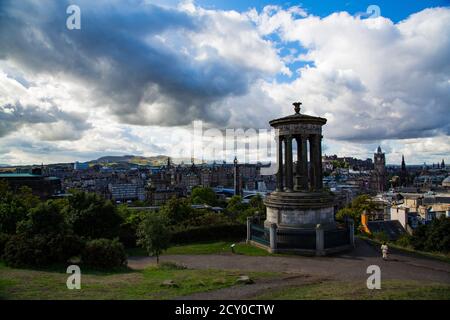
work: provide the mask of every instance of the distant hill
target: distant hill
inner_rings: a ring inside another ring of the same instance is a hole
[[[105,156],[101,157],[96,160],[89,161],[90,164],[98,164],[109,165],[121,163],[133,164],[142,165],[147,165],[158,166],[167,164],[168,156],[160,155],[149,157],[130,155],[125,155],[121,156]],[[190,163],[191,159],[175,158],[171,158],[171,163],[178,164],[182,162],[186,163]],[[198,159],[194,162],[198,163]]]

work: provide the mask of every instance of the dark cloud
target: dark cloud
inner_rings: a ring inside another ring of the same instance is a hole
[[[9,134],[19,129],[25,125],[29,125],[46,124],[46,133],[41,135],[44,140],[75,140],[81,137],[82,133],[86,130],[91,128],[91,126],[82,114],[65,112],[55,106],[46,109],[36,106],[23,106],[19,103],[13,104],[7,104],[0,107],[0,138]],[[60,124],[58,131],[52,126],[57,123]]]
[[[135,1],[122,2],[86,1],[75,2],[81,7],[81,30],[67,30],[66,25],[66,7],[74,1],[2,1],[0,8],[0,44],[0,57],[13,60],[32,72],[55,74],[66,74],[77,78],[94,91],[98,106],[107,106],[123,122],[133,124],[184,125],[195,119],[199,119],[218,124],[225,124],[231,115],[228,111],[217,112],[211,107],[213,103],[231,95],[245,94],[253,80],[263,75],[259,68],[246,68],[241,65],[229,62],[212,48],[206,59],[194,59],[183,51],[196,49],[184,39],[182,31],[193,32],[208,30],[209,19],[181,11]],[[163,44],[157,36],[176,38],[175,47]]]

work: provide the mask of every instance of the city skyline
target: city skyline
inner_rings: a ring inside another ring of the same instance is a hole
[[[324,6],[310,1],[288,4],[278,1],[249,2],[204,0],[200,1],[154,1],[100,2],[77,1],[81,14],[81,29],[69,30],[66,25],[68,1],[48,1],[44,3],[4,1],[0,6],[0,76],[0,164],[23,165],[93,160],[106,155],[175,155],[180,147],[176,140],[190,131],[194,121],[203,121],[206,128],[229,129],[246,128],[269,129],[268,121],[276,116],[292,114],[292,101],[303,101],[302,112],[329,119],[324,131],[323,153],[364,159],[371,158],[379,145],[386,154],[386,164],[400,164],[403,154],[407,164],[439,163],[450,154],[448,111],[450,103],[450,41],[447,35],[450,27],[450,9],[445,1],[424,1],[419,4],[391,4],[386,1],[375,3],[380,12],[369,10],[370,2],[356,1]]]

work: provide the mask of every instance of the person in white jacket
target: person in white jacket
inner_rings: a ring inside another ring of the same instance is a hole
[[[388,247],[386,243],[387,242],[384,242],[381,247],[382,254],[383,260],[387,260],[388,258]]]

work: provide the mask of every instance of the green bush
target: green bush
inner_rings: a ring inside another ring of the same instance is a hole
[[[425,225],[421,225],[415,229],[413,235],[411,239],[411,244],[414,248],[414,249],[432,252],[441,252],[445,253],[450,252],[450,218],[442,217],[434,220],[429,224]]]
[[[395,242],[395,244],[399,245],[399,246],[407,248],[411,246],[411,236],[408,234],[402,234]]]
[[[231,223],[231,221],[228,217],[221,213],[217,213],[204,210],[195,210],[191,215],[191,216],[183,225],[187,227],[204,226],[223,225]]]
[[[4,233],[0,233],[0,258],[1,258],[4,252],[5,247],[7,242],[8,242],[11,236],[11,235]]]
[[[127,248],[133,248],[137,246],[137,239],[136,234],[137,230],[135,226],[132,224],[128,222],[121,224],[121,226],[119,232],[119,241]]]
[[[95,239],[87,242],[81,256],[82,263],[87,266],[97,269],[104,269],[119,268],[123,267],[127,265],[127,258],[123,244],[116,239],[112,240],[108,239]]]
[[[174,244],[188,243],[208,241],[221,240],[226,240],[228,239],[232,240],[241,239],[246,237],[246,226],[241,224],[228,224],[224,225],[209,226],[195,227],[190,227],[182,229],[178,229],[174,230],[172,234],[171,241]]]
[[[40,235],[28,236],[24,234],[18,234],[10,237],[9,241],[6,243],[4,251],[3,258],[7,265],[14,267],[35,266],[40,267],[47,266],[58,263],[64,263],[72,257],[79,254],[83,246],[81,239],[75,236],[55,235]]]
[[[382,232],[375,232],[372,234],[372,238],[377,240],[381,242],[387,242],[389,241],[389,237],[388,236],[385,232],[381,231]]]

